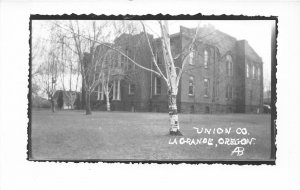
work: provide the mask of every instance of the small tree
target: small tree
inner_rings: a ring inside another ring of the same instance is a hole
[[[46,93],[51,104],[51,111],[54,112],[55,112],[55,104],[54,95],[56,91],[57,81],[58,72],[57,69],[57,60],[53,51],[52,50],[49,54],[49,60],[46,62],[45,62],[41,68],[40,76],[39,81],[40,86],[41,84],[41,89]]]
[[[32,57],[31,55],[32,67],[31,74],[33,83],[39,87],[37,90],[42,94],[46,95],[51,105],[51,111],[54,112],[55,110],[55,104],[54,95],[56,91],[58,75],[59,71],[58,66],[58,56],[56,40],[55,31],[53,27],[50,28],[49,40],[45,41],[40,38],[36,38],[35,34],[33,40]]]
[[[105,59],[105,63],[103,65],[103,74],[101,80],[101,81],[103,92],[106,98],[106,107],[107,111],[111,111],[110,104],[110,94],[112,87],[111,83],[112,81],[112,61],[113,57],[111,53],[112,52],[107,51],[106,54]]]

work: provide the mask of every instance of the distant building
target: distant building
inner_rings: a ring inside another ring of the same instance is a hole
[[[252,112],[257,113],[262,111],[263,101],[263,64],[261,58],[245,40],[238,40],[231,36],[213,28],[212,26],[206,26],[199,29],[198,34],[193,53],[186,59],[186,70],[182,76],[177,97],[177,101],[178,111],[184,113],[209,113],[224,112],[229,113],[234,112],[239,113]],[[135,66],[129,62],[127,58],[117,53],[117,61],[114,66],[123,70],[125,74],[115,79],[112,85],[111,100],[112,110],[135,111],[143,111],[168,112],[168,102],[167,87],[164,81],[153,73]],[[114,45],[119,48],[131,58],[143,66],[151,69],[155,69],[151,58],[151,53],[146,40],[144,33],[136,35],[124,34],[115,40]],[[195,29],[180,27],[180,32],[170,36],[172,52],[174,56],[179,55],[189,44],[195,33]],[[163,59],[160,39],[154,39],[150,34],[149,37],[159,66],[164,70]],[[96,105],[102,105],[94,108],[98,109],[105,110],[104,98],[101,98],[101,85],[96,90],[92,99]],[[174,63],[181,68],[182,57],[178,56]]]

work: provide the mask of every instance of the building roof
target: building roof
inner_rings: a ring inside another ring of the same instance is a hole
[[[239,41],[245,41],[245,53],[247,57],[258,62],[262,62],[261,58],[255,51],[248,43],[246,40],[238,40],[235,38],[221,31],[216,29],[211,25],[207,25],[199,28],[197,38],[199,41],[217,47],[221,55],[222,56],[226,54],[227,52],[232,50],[236,47],[236,43]],[[191,29],[181,26],[180,31],[184,36],[191,37],[195,34],[196,30],[196,28]]]
[[[236,47],[235,46],[237,41],[237,39],[231,36],[216,29],[213,26],[209,25],[207,26],[201,27],[198,29],[197,40],[206,44],[212,45],[217,47],[221,55],[224,55],[229,51]],[[190,37],[194,36],[195,32],[196,32],[196,28],[194,28],[190,29],[182,26],[180,28],[180,32],[185,36]]]
[[[246,57],[247,57],[252,60],[256,62],[262,62],[262,59],[255,51],[248,43],[246,40],[245,47],[245,53]]]

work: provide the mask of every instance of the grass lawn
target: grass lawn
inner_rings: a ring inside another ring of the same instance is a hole
[[[183,114],[179,115],[180,125],[184,140],[188,139],[213,138],[213,145],[201,144],[180,144],[182,137],[176,137],[168,135],[169,126],[167,113],[141,113],[119,112],[95,112],[91,115],[86,116],[83,111],[59,111],[53,114],[48,110],[32,110],[31,142],[32,158],[40,160],[47,159],[66,159],[70,160],[77,159],[107,159],[114,160],[118,159],[141,160],[228,160],[232,159],[251,160],[268,160],[270,157],[271,146],[270,137],[271,119],[270,115],[240,114],[208,115],[210,114]],[[251,145],[225,145],[218,142],[219,138],[231,138],[235,139],[248,138],[256,138]],[[231,128],[231,134],[198,134],[194,127],[212,129],[223,128]],[[235,147],[244,147],[243,155],[232,154]],[[247,128],[247,135],[242,135],[236,134],[236,128]],[[178,144],[170,144],[169,141],[174,142],[175,137]]]

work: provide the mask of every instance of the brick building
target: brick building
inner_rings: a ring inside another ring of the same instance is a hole
[[[192,52],[186,60],[188,63],[180,81],[177,99],[178,111],[184,113],[209,113],[224,112],[228,113],[233,112],[243,113],[248,112],[261,112],[263,103],[263,65],[262,60],[245,40],[238,40],[231,36],[213,28],[211,25],[199,28],[198,32],[197,39]],[[167,112],[168,108],[168,102],[167,87],[164,81],[154,74],[150,72],[135,66],[125,57],[119,54],[116,54],[118,60],[115,67],[123,70],[125,74],[115,79],[112,83],[111,102],[112,110],[135,111],[144,111]],[[114,41],[114,45],[119,48],[138,63],[147,68],[154,69],[154,66],[151,60],[151,53],[146,40],[144,33],[136,35],[124,34]],[[170,35],[173,57],[177,57],[175,61],[176,66],[181,67],[182,61],[182,57],[178,55],[185,50],[193,37],[195,33],[195,29],[180,27],[180,32]],[[149,37],[159,66],[164,70],[163,60],[160,39],[154,39],[150,34]],[[94,94],[93,101],[96,109],[105,110],[105,103],[100,86]]]

